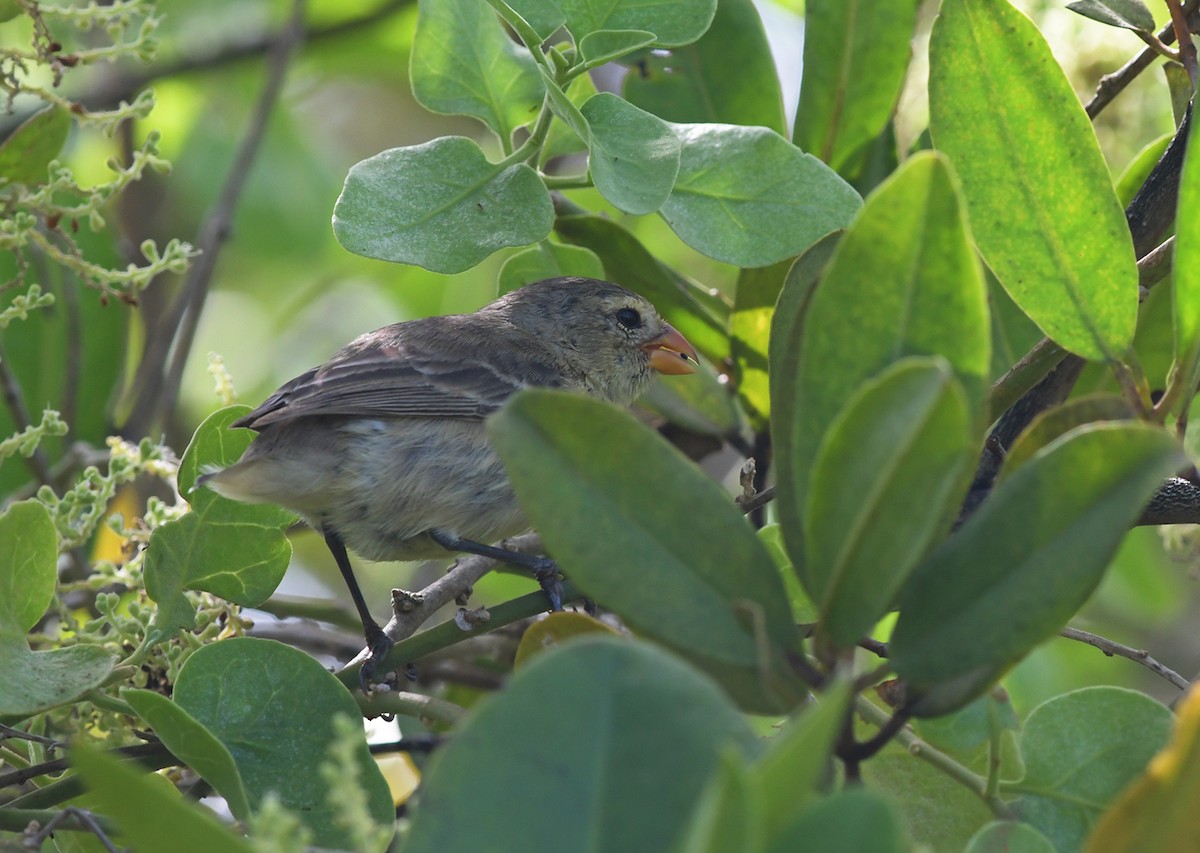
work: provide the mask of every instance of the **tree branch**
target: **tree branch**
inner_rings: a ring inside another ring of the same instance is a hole
[[[202,227],[196,244],[201,253],[188,273],[183,288],[168,312],[160,334],[147,349],[143,357],[145,382],[139,387],[138,402],[125,425],[126,433],[141,435],[149,433],[174,409],[182,378],[220,253],[230,234],[233,214],[260,146],[272,108],[278,100],[290,61],[303,37],[305,0],[294,0],[288,24],[280,31],[271,52],[264,87],[215,206]],[[167,363],[165,374],[160,368]]]
[[[1093,119],[1144,70],[1150,66],[1159,55],[1155,49],[1147,47],[1116,71],[1101,78],[1092,97],[1085,107],[1086,114]],[[1175,41],[1175,23],[1167,23],[1156,35],[1161,43],[1169,45]],[[1183,12],[1190,19],[1200,5],[1200,0],[1188,0],[1183,7]]]
[[[1138,650],[1097,635],[1067,626],[1059,632],[1060,636],[1090,645],[1100,650],[1107,656],[1119,656],[1136,662],[1169,682],[1182,691],[1186,691],[1190,686],[1190,682],[1172,670],[1158,662],[1144,650]]]

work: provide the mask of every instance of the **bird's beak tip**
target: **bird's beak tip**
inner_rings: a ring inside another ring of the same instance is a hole
[[[686,338],[671,326],[666,325],[664,333],[642,347],[649,355],[651,369],[664,374],[678,375],[694,373],[698,366],[698,354]]]

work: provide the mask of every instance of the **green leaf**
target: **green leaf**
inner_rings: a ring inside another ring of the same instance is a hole
[[[1059,851],[1080,849],[1091,827],[1116,796],[1140,775],[1157,752],[1169,742],[1174,718],[1164,705],[1139,692],[1110,686],[1100,686],[1081,689],[1053,698],[1034,709],[1027,720],[1020,740],[1027,774],[1015,788],[1023,795],[1011,804],[1018,816],[1042,832]]]
[[[0,516],[0,685],[0,715],[26,716],[71,701],[104,681],[112,670],[115,659],[98,646],[78,645],[44,651],[31,651],[24,635],[38,623],[53,599],[57,577],[58,537],[46,506],[34,499],[11,504]]]
[[[1085,849],[1089,853],[1136,853],[1143,850],[1184,850],[1194,845],[1197,824],[1195,806],[1200,799],[1200,719],[1200,692],[1191,689],[1176,707],[1177,720],[1171,741],[1147,766],[1144,772],[1125,789],[1095,824]]]
[[[516,17],[524,21],[538,36],[542,42],[548,39],[565,23],[565,17],[555,0],[511,0],[507,3],[502,0],[488,0],[489,4],[496,8],[505,19],[511,21]]]
[[[852,648],[890,608],[895,597],[929,547],[948,531],[971,475],[976,452],[966,398],[948,364],[941,358],[911,358],[901,360],[858,388],[829,428],[814,461],[805,522],[809,592],[821,608],[817,635],[839,647]]]
[[[1006,477],[1018,469],[1044,447],[1071,430],[1092,423],[1106,421],[1129,421],[1135,418],[1132,408],[1124,398],[1116,395],[1090,395],[1073,399],[1061,405],[1040,413],[1017,439],[1006,454],[1000,476]]]
[[[35,113],[10,133],[0,146],[0,185],[5,181],[33,186],[48,183],[48,166],[59,154],[68,137],[71,126],[71,119],[67,110],[52,106]]]
[[[1056,849],[1052,843],[1036,829],[1028,824],[1015,821],[995,821],[986,825],[972,837],[963,853],[1056,853]]]
[[[633,104],[671,122],[682,123],[718,123],[766,127],[781,133],[786,129],[780,85],[761,19],[751,0],[721,0],[710,30],[695,43],[666,52],[656,51],[639,55],[622,83],[622,94]]]
[[[1200,237],[1192,227],[1177,228],[1174,264],[1173,310],[1176,364],[1180,373],[1171,380],[1181,384],[1187,391],[1180,395],[1173,413],[1177,415],[1188,410],[1200,372],[1200,270],[1196,266],[1200,261]],[[1190,224],[1200,212],[1200,147],[1199,134],[1189,134],[1182,174],[1180,178],[1177,221]]]
[[[850,692],[848,683],[838,681],[818,695],[815,703],[788,722],[783,731],[770,741],[767,750],[751,767],[751,775],[761,792],[763,815],[768,837],[773,838],[802,816],[805,809],[819,794],[819,786],[831,771],[833,746],[845,723]]]
[[[214,788],[226,801],[234,818],[244,821],[250,818],[250,808],[240,774],[231,753],[216,737],[171,699],[153,691],[127,688],[121,691],[121,698],[129,704],[175,757],[192,769]]]
[[[329,789],[318,767],[328,758],[328,743],[335,738],[334,718],[341,714],[357,720],[361,715],[351,694],[320,663],[304,653],[273,641],[245,637],[226,640],[202,647],[188,658],[175,684],[174,699],[178,706],[222,743],[233,757],[251,808],[257,810],[266,796],[274,791],[283,805],[300,817],[312,832],[315,845],[344,850],[349,835],[338,823],[338,806],[330,802]],[[394,820],[394,808],[388,788],[363,739],[357,757],[358,777],[348,783],[362,785],[368,796],[370,813],[377,824],[390,827]]]
[[[718,364],[729,356],[729,343],[725,318],[716,316],[687,290],[682,280],[656,260],[629,231],[606,217],[595,215],[560,216],[554,226],[564,240],[591,249],[603,261],[606,278],[642,295],[703,354]]]
[[[1134,155],[1115,182],[1115,187],[1119,202],[1123,208],[1127,207],[1143,184],[1168,147],[1173,138],[1173,133],[1165,133],[1147,144]]]
[[[35,499],[11,504],[0,516],[0,632],[4,635],[23,635],[40,620],[53,599],[57,578],[58,538],[53,521],[45,505]]]
[[[468,269],[501,248],[527,245],[546,238],[555,220],[549,193],[535,171],[523,162],[506,167],[490,163],[476,143],[463,137],[442,137],[420,145],[387,150],[352,167],[335,206],[333,223],[336,238],[348,250],[368,257],[420,266],[435,272],[454,273]]]
[[[877,137],[884,129],[896,107],[911,54],[911,42],[916,21],[917,0],[895,0],[883,4],[851,0],[808,0],[806,6],[803,75],[793,141],[803,150],[815,155],[846,177],[848,161],[866,144]]]
[[[683,146],[679,173],[674,189],[659,213],[686,244],[711,257],[740,266],[766,266],[802,252],[822,236],[847,224],[862,204],[857,193],[825,165],[766,128],[713,124],[682,124],[675,127]]]
[[[762,806],[762,789],[754,785],[740,756],[730,749],[721,754],[717,768],[697,802],[696,807],[680,841],[670,848],[677,853],[723,853],[734,850],[744,853],[759,853],[764,850]]]
[[[630,627],[671,647],[719,677],[742,702],[757,708],[789,707],[800,695],[790,677],[778,670],[773,656],[794,646],[796,634],[774,565],[729,496],[663,439],[624,411],[592,399],[564,393],[528,389],[515,396],[487,424],[522,504],[565,573],[589,595],[621,615]],[[695,527],[695,518],[706,519],[703,528]]]
[[[418,22],[412,46],[410,67],[413,92],[417,101],[431,111],[444,114],[469,115],[483,121],[508,146],[515,128],[533,121],[545,93],[537,63],[527,48],[508,37],[489,4],[476,0],[420,0]]]
[[[223,467],[235,463],[254,438],[253,430],[230,429],[231,423],[249,411],[249,407],[240,405],[221,409],[200,424],[180,464],[179,489],[191,501],[191,512],[154,530],[145,557],[145,579],[147,595],[159,605],[154,626],[168,632],[193,625],[195,609],[182,594],[186,590],[204,590],[244,606],[256,606],[266,600],[279,584],[290,562],[291,548],[284,531],[295,521],[295,515],[277,506],[243,504],[222,497],[207,489],[194,487],[198,473],[207,466]]]
[[[767,549],[780,573],[791,607],[794,621],[800,624],[810,624],[817,621],[818,610],[799,581],[797,573],[787,553],[779,524],[767,524],[758,531],[759,539]]]
[[[662,416],[671,423],[702,435],[724,438],[740,431],[744,425],[739,409],[729,392],[727,379],[711,366],[702,363],[696,373],[685,376],[662,376],[637,401],[639,406]]]
[[[902,598],[900,616],[888,647],[893,665],[908,686],[912,712],[918,716],[936,716],[958,708],[983,692],[1024,655],[1063,626],[1094,590],[1123,536],[1163,478],[1186,463],[1178,445],[1164,430],[1139,424],[1099,424],[1074,430],[1050,445],[999,485],[978,511],[917,569]]]
[[[420,806],[414,816],[405,852],[488,850],[492,853],[593,850],[657,853],[670,848],[687,823],[724,750],[733,747],[746,756],[758,751],[758,741],[734,706],[714,684],[672,656],[641,643],[599,637],[580,639],[538,657],[509,680],[506,689],[478,707],[450,741],[436,752],[423,782]]]
[[[579,41],[579,52],[588,67],[597,67],[655,43],[656,35],[652,32],[641,30],[601,30],[591,33]]]
[[[927,762],[916,759],[907,749],[893,742],[880,753],[862,765],[863,780],[868,789],[879,791],[899,810],[918,849],[941,851],[961,851],[970,837],[993,817],[977,791],[971,790]],[[875,734],[877,729],[864,726],[859,739]]]
[[[567,124],[566,120],[553,122],[539,156],[540,162],[544,164],[555,158],[570,154],[585,152],[590,144],[583,139]],[[582,114],[577,109],[598,92],[590,74],[581,74],[571,81],[566,90],[566,99],[572,107],[568,108],[582,120]],[[551,105],[557,115],[561,116],[560,110],[569,109],[561,103],[562,94],[557,86],[546,88],[551,97]]]
[[[643,30],[656,34],[656,45],[666,47],[688,44],[700,38],[712,23],[718,0],[608,0],[601,2],[594,0],[557,0],[557,4],[565,15],[567,27],[578,45],[589,35],[600,31]]]
[[[30,651],[21,633],[14,635],[6,633],[0,639],[0,682],[4,687],[0,694],[0,715],[9,715],[22,718],[75,700],[102,684],[109,676],[117,660],[100,647],[83,644],[43,651]]]
[[[1149,33],[1155,30],[1154,16],[1140,0],[1076,0],[1067,4],[1067,8],[1083,16],[1111,26]]]
[[[803,535],[813,461],[829,425],[843,408],[848,394],[892,363],[911,354],[945,357],[964,389],[975,435],[981,433],[990,362],[986,290],[976,256],[972,248],[955,181],[943,158],[933,152],[914,155],[868,199],[867,204],[841,240],[803,314],[803,334],[795,333],[796,317],[778,321],[772,335],[780,344],[772,353],[772,374],[795,377],[790,387],[773,386],[772,420],[778,460],[778,510],[790,553],[809,589]],[[806,304],[802,293],[788,297],[794,307]]]
[[[901,853],[910,849],[902,821],[893,806],[876,792],[861,787],[843,790],[816,802],[767,848],[772,853],[788,853],[799,850],[850,851],[857,853]]]
[[[589,148],[591,144],[591,131],[587,121],[584,117],[579,106],[560,88],[552,75],[540,66],[538,70],[543,79],[549,105],[554,113],[579,139],[584,141]]]
[[[1137,310],[1137,279],[1131,237],[1092,127],[1067,79],[1034,24],[1007,2],[963,0],[946,5],[934,24],[930,49],[930,114],[934,143],[949,156],[960,176],[976,241],[988,264],[1017,304],[1057,343],[1080,356],[1095,360],[1117,360],[1126,355],[1133,337]]]
[[[771,324],[775,306],[792,262],[785,261],[768,267],[740,270],[738,278],[734,308],[730,324],[735,383],[738,397],[758,432],[767,432],[770,409],[770,374],[768,358]]]
[[[155,774],[147,773],[133,762],[119,761],[84,742],[77,742],[70,750],[71,763],[83,777],[92,797],[104,814],[112,817],[120,826],[125,842],[142,853],[211,853],[218,850],[233,853],[250,853],[254,848],[244,839],[223,826],[211,811],[180,796],[168,782]]]
[[[604,279],[604,268],[598,257],[588,249],[551,242],[547,240],[513,255],[506,260],[499,273],[499,292],[503,294],[519,288],[527,284],[549,278],[564,276],[577,276],[599,279]]]
[[[581,110],[590,127],[589,167],[597,190],[612,204],[627,213],[646,214],[658,210],[670,197],[680,166],[680,143],[670,126],[652,114],[639,109],[612,93],[601,93],[586,101]]]

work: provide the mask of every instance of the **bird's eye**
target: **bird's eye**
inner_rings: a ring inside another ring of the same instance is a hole
[[[620,325],[627,329],[636,329],[640,327],[642,323],[641,317],[638,311],[632,308],[627,307],[621,309],[616,313],[616,317]]]

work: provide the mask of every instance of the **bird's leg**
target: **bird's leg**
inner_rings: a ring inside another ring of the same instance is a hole
[[[345,545],[340,536],[334,530],[326,528],[323,532],[325,541],[335,560],[349,590],[363,626],[366,645],[369,655],[360,668],[360,686],[365,694],[369,692],[369,687],[376,667],[393,645],[392,641],[374,619],[368,609],[361,591],[352,570]]]
[[[460,537],[444,530],[434,528],[429,531],[430,538],[439,545],[450,551],[469,553],[493,559],[531,571],[548,599],[552,611],[563,611],[563,588],[557,564],[551,559],[544,556],[529,555],[499,547],[487,545]]]

